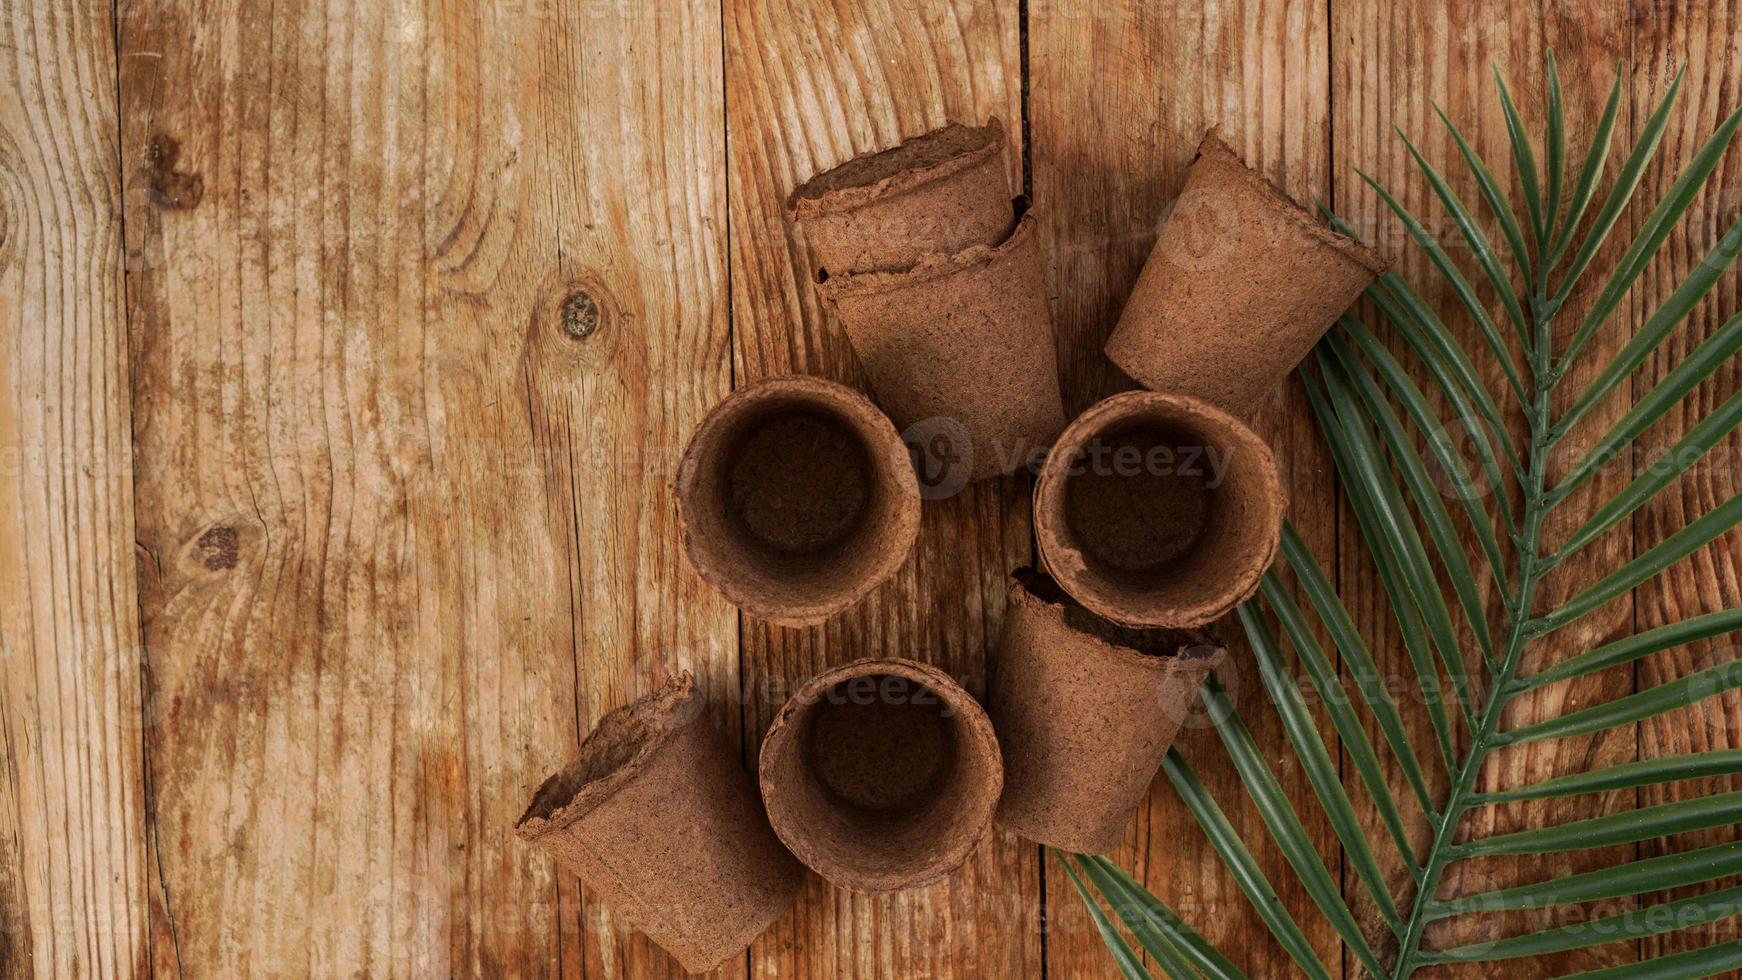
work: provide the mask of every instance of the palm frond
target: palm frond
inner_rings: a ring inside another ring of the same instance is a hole
[[[1702,188],[1742,123],[1742,108],[1725,119],[1716,132],[1695,156],[1642,226],[1638,237],[1629,245],[1591,309],[1584,318],[1557,364],[1556,377],[1564,373],[1623,299]]]
[[[1614,83],[1594,134],[1593,140],[1568,207],[1566,218],[1561,224],[1545,266],[1550,269],[1556,267],[1572,240],[1575,231],[1593,197],[1608,157],[1611,139],[1618,114],[1622,89],[1621,69],[1618,64]]]
[[[1474,794],[1470,798],[1472,806],[1605,792],[1680,781],[1742,775],[1742,749],[1729,749],[1677,756],[1665,756],[1639,762],[1626,763],[1561,776],[1513,789]]]
[[[1742,886],[1705,895],[1495,941],[1426,952],[1420,957],[1423,964],[1486,962],[1543,955],[1647,937],[1710,923],[1742,913]]]
[[[1291,526],[1284,529],[1278,564],[1237,614],[1283,736],[1314,794],[1290,801],[1274,771],[1276,748],[1261,745],[1213,675],[1201,692],[1229,762],[1300,887],[1364,974],[1402,979],[1425,965],[1498,962],[1644,938],[1742,916],[1742,884],[1576,924],[1441,949],[1426,948],[1427,925],[1479,912],[1556,907],[1710,885],[1742,875],[1742,841],[1652,854],[1542,881],[1441,898],[1448,868],[1462,861],[1498,856],[1582,852],[1737,824],[1742,791],[1712,792],[1505,833],[1464,834],[1461,818],[1478,808],[1742,776],[1742,748],[1639,760],[1504,788],[1477,788],[1486,760],[1505,746],[1580,736],[1650,721],[1742,687],[1742,659],[1726,659],[1674,680],[1507,728],[1508,706],[1531,692],[1742,630],[1742,609],[1719,609],[1615,639],[1525,674],[1545,638],[1661,574],[1742,523],[1742,493],[1693,519],[1615,568],[1593,568],[1590,582],[1552,608],[1539,609],[1539,587],[1551,570],[1588,557],[1595,541],[1653,500],[1742,425],[1742,392],[1681,434],[1667,461],[1640,468],[1622,490],[1593,504],[1558,545],[1545,539],[1546,518],[1742,350],[1742,315],[1732,316],[1623,413],[1551,487],[1549,452],[1624,385],[1705,302],[1742,252],[1742,221],[1729,229],[1576,397],[1557,397],[1571,367],[1627,297],[1707,184],[1742,123],[1742,110],[1724,120],[1651,209],[1570,334],[1553,322],[1631,203],[1662,142],[1682,79],[1679,73],[1600,195],[1622,96],[1619,68],[1588,149],[1569,157],[1565,95],[1551,54],[1546,70],[1545,133],[1535,141],[1509,91],[1496,74],[1522,216],[1465,136],[1441,113],[1468,179],[1500,230],[1498,251],[1446,175],[1400,132],[1414,166],[1466,245],[1499,310],[1489,312],[1470,277],[1397,196],[1365,173],[1360,175],[1409,235],[1478,344],[1474,353],[1403,276],[1388,272],[1366,294],[1399,350],[1353,315],[1343,316],[1299,373],[1391,617],[1432,735],[1416,743],[1369,647],[1321,564]],[[1105,857],[1062,857],[1126,975],[1145,968],[1098,901],[1169,976],[1239,976],[1229,959]],[[1330,976],[1290,910],[1222,809],[1176,749],[1161,768],[1282,951],[1309,977]],[[1698,976],[1742,965],[1742,944],[1723,943],[1583,976]],[[1373,914],[1359,918],[1306,832],[1301,806],[1317,805]],[[1498,369],[1523,416],[1522,436],[1511,437],[1504,410],[1481,378]],[[1402,897],[1387,889],[1386,862],[1400,862],[1411,879]],[[1328,745],[1307,705],[1316,700],[1340,745]],[[1354,793],[1386,832],[1369,841]],[[1336,749],[1345,751],[1360,785],[1341,782]],[[1427,846],[1414,845],[1409,820],[1427,821]],[[1444,766],[1445,784],[1426,771],[1435,759]]]
[[[1108,947],[1123,976],[1130,980],[1143,980],[1150,976],[1141,961],[1121,934],[1116,930],[1099,904],[1090,894],[1078,872],[1069,861],[1062,861],[1063,866],[1079,896],[1087,907],[1098,932]],[[1180,980],[1190,976],[1189,968],[1178,972],[1171,968],[1172,956],[1163,960],[1170,976]]]
[[[1183,921],[1175,912],[1149,894],[1128,874],[1103,857],[1094,856],[1086,857],[1078,856],[1079,865],[1091,876],[1102,895],[1109,897],[1110,902],[1127,926],[1140,936],[1152,930],[1158,933],[1200,974],[1209,980],[1232,980],[1242,976],[1238,968],[1200,934]]]
[[[1170,749],[1162,764],[1162,770],[1205,833],[1208,840],[1275,939],[1304,975],[1314,980],[1330,980],[1330,970],[1320,961],[1297,921],[1284,907],[1274,888],[1220,806],[1208,792],[1192,768],[1177,751]]]
[[[1422,226],[1418,219],[1377,182],[1357,169],[1357,174],[1374,190],[1404,225],[1411,238],[1430,258],[1437,269],[1456,294],[1475,323],[1503,372],[1509,386],[1521,404],[1528,403],[1530,397],[1503,339],[1492,319],[1485,310],[1471,285],[1435,238]],[[1443,184],[1438,175],[1418,156],[1431,183],[1439,190]],[[1456,199],[1447,188],[1443,193],[1445,198],[1455,204]],[[1522,320],[1518,329],[1523,330]]]
[[[1570,268],[1554,293],[1550,307],[1556,310],[1562,305],[1605,242],[1609,233],[1624,212],[1658,149],[1684,75],[1679,71],[1668,91],[1648,121],[1621,169],[1591,227],[1575,255]],[[1592,149],[1593,156],[1599,151],[1595,144]],[[1602,137],[1607,142],[1608,134],[1603,132]],[[1618,69],[1617,85],[1621,77]]]
[[[1514,167],[1518,175],[1532,230],[1540,254],[1548,235],[1546,219],[1536,162],[1527,131],[1499,69],[1495,65],[1493,72],[1512,150]]]

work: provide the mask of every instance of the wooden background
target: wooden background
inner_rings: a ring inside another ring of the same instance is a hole
[[[695,670],[748,761],[784,691],[819,668],[864,654],[932,660],[978,685],[1002,615],[1005,572],[1031,560],[1027,479],[990,482],[927,508],[914,558],[863,606],[817,629],[787,630],[739,617],[681,559],[668,484],[677,453],[704,411],[737,383],[794,370],[865,383],[848,345],[803,278],[804,248],[779,217],[786,191],[813,172],[953,120],[1005,119],[1043,223],[1067,396],[1074,411],[1125,384],[1098,353],[1204,129],[1218,123],[1248,160],[1297,196],[1330,202],[1398,255],[1402,238],[1351,172],[1361,166],[1440,222],[1391,127],[1398,124],[1451,172],[1455,150],[1430,108],[1444,106],[1504,178],[1511,174],[1489,64],[1499,66],[1539,124],[1544,49],[1558,52],[1581,148],[1620,61],[1626,61],[1620,138],[1629,141],[1678,66],[1689,70],[1680,105],[1641,197],[1652,200],[1740,96],[1740,0],[1221,0],[394,0],[0,0],[0,745],[0,976],[674,976],[675,965],[509,832],[531,791],[600,715],[680,668]],[[885,898],[855,897],[818,883],[726,976],[1105,977],[1114,969],[1056,865],[1034,846],[996,832],[949,882]],[[1114,856],[1257,976],[1289,971],[1169,790],[1159,785]],[[1294,518],[1383,652],[1388,621],[1296,382],[1258,420],[1285,455]],[[1485,777],[1496,784],[1626,758],[1742,744],[1742,710],[1732,698],[1620,734],[1530,746]],[[1550,655],[1742,599],[1742,538],[1733,535],[1574,629]],[[1734,152],[1586,364],[1600,364],[1742,209],[1742,152]],[[1607,541],[1618,558],[1740,490],[1735,440]],[[1519,719],[1695,670],[1724,647],[1712,643],[1535,697]],[[1201,723],[1181,744],[1269,869],[1292,880]],[[1734,274],[1634,383],[1637,394],[1742,303]],[[1309,795],[1242,656],[1229,680],[1293,794]],[[1742,383],[1732,364],[1649,437],[1660,447]],[[1641,950],[1622,944],[1507,970],[1528,977],[1632,961]],[[1452,887],[1480,889],[1556,867],[1496,862]],[[1497,826],[1567,817],[1557,801],[1485,813]],[[1733,922],[1651,941],[1646,951],[1736,938]],[[1301,914],[1321,957],[1340,957],[1334,933]],[[1336,839],[1320,819],[1308,827],[1338,869]]]

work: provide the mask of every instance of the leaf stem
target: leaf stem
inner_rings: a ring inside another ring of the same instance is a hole
[[[1425,860],[1425,867],[1392,973],[1392,980],[1404,980],[1425,964],[1420,947],[1426,925],[1433,920],[1440,904],[1433,897],[1446,868],[1463,855],[1454,840],[1462,814],[1481,802],[1474,786],[1487,756],[1493,747],[1505,704],[1519,692],[1515,679],[1524,651],[1534,637],[1530,615],[1536,587],[1551,566],[1540,554],[1541,532],[1544,519],[1550,407],[1553,379],[1547,368],[1551,354],[1553,308],[1545,294],[1546,282],[1535,283],[1530,307],[1535,329],[1532,356],[1534,397],[1528,411],[1529,447],[1521,529],[1514,539],[1520,555],[1516,598],[1507,603],[1512,618],[1504,651],[1484,707],[1472,729],[1472,742],[1462,765],[1457,770]]]

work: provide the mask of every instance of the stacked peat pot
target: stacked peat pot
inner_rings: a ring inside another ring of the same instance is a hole
[[[993,823],[1051,847],[1094,854],[1113,848],[1148,789],[1203,680],[1227,655],[1207,627],[1254,593],[1276,550],[1286,502],[1273,452],[1243,421],[1385,266],[1372,251],[1321,226],[1209,134],[1105,351],[1147,390],[1112,396],[1066,426],[1034,215],[1011,196],[1003,130],[996,120],[983,127],[953,125],[822,173],[793,191],[786,208],[811,245],[816,285],[849,337],[878,400],[818,377],[774,377],[734,391],[701,422],[681,461],[675,487],[685,549],[697,572],[743,611],[785,626],[814,625],[852,606],[901,567],[918,537],[922,468],[933,491],[1038,465],[1034,520],[1043,569],[1015,572],[985,707],[940,669],[906,659],[861,659],[814,677],[778,711],[763,740],[755,782],[706,713],[689,674],[604,717],[567,767],[544,783],[517,827],[694,972],[736,957],[796,899],[806,865],[837,886],[869,893],[933,882],[959,867]]]

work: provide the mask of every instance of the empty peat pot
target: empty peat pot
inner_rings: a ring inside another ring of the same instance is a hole
[[[1249,415],[1302,359],[1333,322],[1387,266],[1379,253],[1326,227],[1242,161],[1213,131],[1204,138],[1186,181],[1104,350],[1110,359],[1148,389],[1196,396],[1243,417]]]
[[[994,118],[981,128],[953,124],[906,141],[891,149],[860,156],[810,179],[792,192],[785,205],[788,219],[800,224],[816,256],[818,282],[837,274],[910,268],[929,254],[953,254],[974,245],[998,243],[1007,237],[1016,220],[1004,156],[1005,137],[1001,123]]]
[[[685,671],[652,694],[607,714],[582,743],[578,756],[539,788],[516,827],[517,834],[549,853],[565,871],[577,875],[626,920],[672,954],[691,972],[703,972],[740,953],[795,901],[805,872],[771,832],[752,781],[721,732],[709,722],[691,676]]]
[[[918,531],[920,496],[908,451],[888,419],[864,396],[845,386],[818,378],[788,376],[766,379],[738,390],[716,406],[700,424],[680,462],[676,486],[685,550],[699,574],[744,611],[784,625],[812,625],[848,607],[897,570],[911,550]]]
[[[992,670],[987,710],[996,728],[1005,763],[1005,785],[996,816],[998,825],[1036,842],[1071,852],[1098,854],[1115,847],[1135,808],[1142,802],[1165,754],[1192,707],[1205,676],[1224,659],[1226,651],[1207,633],[1196,630],[1135,630],[1112,625],[1076,603],[1043,573],[1024,569],[1012,576],[1002,638]]]
[[[833,883],[860,892],[881,892],[923,884],[948,874],[963,862],[990,826],[1004,777],[997,739],[981,706],[942,670],[904,659],[865,659],[826,671],[806,684],[778,712],[764,740],[759,764],[762,795],[774,830],[797,858]]]
[[[977,479],[1008,473],[1036,461],[1065,425],[1056,353],[1033,212],[1023,217],[1010,237],[993,246],[975,246],[959,253],[930,256],[909,270],[832,276],[819,288],[835,308],[879,399],[896,425],[907,432],[947,436],[948,447],[926,449],[933,462]],[[927,474],[933,485],[949,477],[945,474]]]
[[[1277,549],[1286,503],[1275,458],[1266,443],[1241,421],[1208,403],[1188,396],[1136,391],[1113,396],[1086,410],[1062,435],[1043,468],[1035,496],[1036,533],[1043,564],[1068,594],[1088,609],[1125,627],[1198,628],[1223,615],[1255,592]]]

